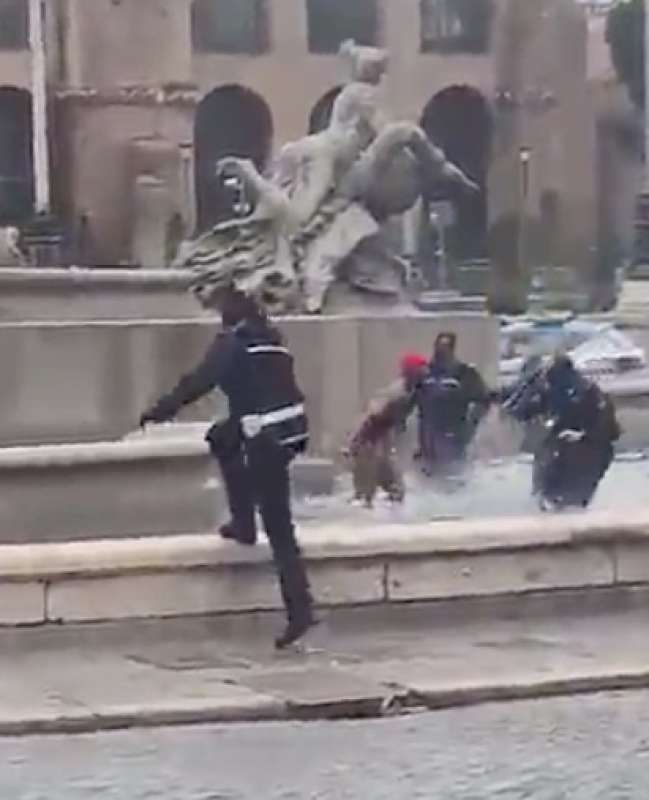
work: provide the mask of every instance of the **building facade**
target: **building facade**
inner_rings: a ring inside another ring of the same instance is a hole
[[[495,240],[500,259],[519,258],[511,249],[528,217],[536,259],[588,268],[595,232],[594,126],[586,77],[586,22],[572,0],[270,0],[45,0],[45,19],[53,211],[66,223],[77,262],[100,266],[127,264],[150,266],[167,261],[179,239],[206,228],[224,214],[214,164],[227,153],[250,157],[262,169],[280,144],[323,127],[345,73],[336,51],[345,38],[388,49],[390,66],[383,86],[385,111],[389,118],[419,120],[429,136],[486,189],[480,198],[449,197],[457,213],[449,244],[458,258],[483,258]],[[19,223],[29,215],[33,194],[27,0],[0,0],[0,224]],[[530,151],[530,162],[523,167],[520,154]],[[159,219],[166,219],[161,242]]]

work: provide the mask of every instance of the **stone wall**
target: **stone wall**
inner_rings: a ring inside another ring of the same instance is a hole
[[[509,614],[523,607],[541,609],[552,596],[559,605],[562,594],[567,605],[573,600],[596,607],[613,599],[612,590],[635,587],[646,589],[649,579],[648,516],[635,513],[624,518],[592,514],[439,522],[426,525],[376,525],[362,537],[355,527],[313,528],[303,532],[303,545],[317,604],[325,606],[474,600],[503,603]],[[156,618],[280,609],[282,604],[269,565],[269,552],[260,546],[253,550],[222,545],[215,536],[182,536],[111,541],[0,547],[0,625],[67,624],[135,618]],[[470,606],[463,605],[459,613],[466,613]]]
[[[3,268],[0,272],[0,322],[85,321],[149,319],[188,319],[208,316],[188,290],[191,274],[187,271],[165,270],[85,269],[47,269]]]
[[[269,0],[269,51],[254,55],[192,52],[190,0],[162,0],[155,2],[97,0],[92,4],[79,0],[66,3],[64,55],[66,71],[57,85],[56,137],[56,197],[68,223],[76,230],[84,216],[90,236],[81,263],[109,266],[132,261],[133,174],[129,166],[129,145],[134,138],[157,137],[174,147],[192,143],[196,104],[215,88],[236,84],[252,90],[267,104],[273,117],[274,147],[306,134],[310,112],[321,97],[346,79],[344,67],[337,56],[308,53],[306,0]],[[392,60],[383,91],[387,118],[419,120],[430,97],[450,85],[469,84],[488,98],[494,93],[493,55],[443,55],[419,52],[419,0],[384,0],[380,4],[382,22],[379,45],[387,47]],[[141,89],[184,86],[188,95],[182,99],[168,95],[152,102]],[[171,190],[172,202],[180,203],[182,217],[191,229],[193,198]],[[191,87],[196,87],[195,97],[190,97]]]
[[[53,179],[55,206],[75,232],[83,216],[91,234],[85,263],[108,266],[132,259],[133,176],[129,163],[132,140],[151,136],[190,155],[196,104],[214,88],[237,84],[254,91],[273,113],[274,147],[306,133],[310,112],[320,98],[345,80],[344,69],[337,56],[308,53],[306,0],[268,0],[270,28],[268,52],[230,55],[199,52],[192,50],[190,0],[95,0],[70,0],[56,5],[62,17],[49,16],[57,37],[49,33],[51,54]],[[390,50],[390,68],[383,87],[385,113],[388,118],[418,120],[430,98],[449,86],[464,85],[477,89],[490,104],[497,90],[511,89],[512,71],[520,73],[521,88],[553,90],[560,106],[532,128],[527,142],[535,147],[535,172],[560,193],[561,214],[573,221],[560,233],[562,263],[581,262],[592,241],[594,176],[592,118],[584,68],[586,31],[571,0],[541,0],[527,5],[516,0],[496,0],[491,48],[486,54],[442,54],[420,52],[420,0],[379,0],[380,26],[378,45]],[[519,206],[517,168],[518,142],[495,156],[489,191],[493,222],[514,216]],[[510,8],[531,8],[533,29],[520,64],[511,58],[512,30],[508,23]],[[7,85],[30,86],[28,52],[17,53],[0,53],[0,73]],[[182,206],[181,215],[190,228],[193,217],[192,179],[182,192],[169,188],[171,202]],[[183,86],[184,97],[167,90]],[[503,122],[496,114],[496,129]]]
[[[2,77],[2,85],[25,89],[30,89],[31,85],[31,61],[28,49],[18,51],[0,51],[0,74]]]
[[[0,324],[0,361],[3,365],[3,379],[0,385],[0,446],[117,439],[136,427],[140,412],[200,359],[215,332],[215,322],[208,320],[186,320]],[[459,355],[477,364],[491,382],[496,380],[498,322],[476,313],[451,315],[415,315],[406,318],[364,317],[289,318],[281,323],[296,358],[299,377],[307,398],[313,425],[313,449],[328,456],[340,446],[372,393],[395,378],[400,352],[414,348],[428,354],[438,331],[451,329],[459,334]],[[218,397],[212,397],[183,413],[183,419],[205,420],[224,408]]]

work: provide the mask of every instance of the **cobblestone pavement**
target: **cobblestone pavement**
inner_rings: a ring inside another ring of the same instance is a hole
[[[128,732],[76,737],[0,740],[0,796],[17,800],[257,800],[409,800],[416,798],[456,800],[645,800],[649,795],[649,692],[526,702],[431,713],[383,721],[294,724],[267,724]]]

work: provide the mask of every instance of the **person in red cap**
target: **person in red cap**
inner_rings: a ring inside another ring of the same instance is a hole
[[[369,403],[365,415],[351,440],[346,452],[351,461],[355,498],[365,503],[366,507],[372,507],[377,491],[382,489],[392,502],[402,502],[405,496],[405,485],[395,458],[395,442],[397,434],[404,429],[406,421],[416,404],[416,392],[427,371],[428,363],[425,357],[416,353],[407,353],[400,359],[400,379],[392,384]]]

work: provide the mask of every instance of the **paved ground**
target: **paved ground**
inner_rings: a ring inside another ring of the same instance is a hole
[[[492,697],[532,696],[549,691],[649,685],[649,639],[646,635],[646,614],[649,592],[627,592],[553,597],[549,607],[538,601],[520,601],[514,609],[484,600],[473,604],[419,605],[341,610],[330,614],[311,637],[306,650],[277,656],[269,645],[275,620],[263,615],[245,615],[222,619],[132,623],[64,629],[5,631],[0,634],[0,733],[77,729],[90,730],[127,724],[156,724],[172,721],[213,721],[380,713],[381,705],[397,698],[434,706],[473,702]]]
[[[483,706],[469,709],[438,712],[385,721],[298,724],[294,723],[185,728],[105,734],[94,736],[0,740],[0,794],[13,800],[247,800],[409,800],[416,798],[454,800],[645,800],[649,795],[649,692]]]

